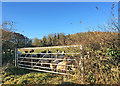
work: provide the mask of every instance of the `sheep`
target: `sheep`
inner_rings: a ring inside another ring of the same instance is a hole
[[[58,64],[56,69],[58,70],[61,69],[66,69],[66,63],[67,62],[63,61],[59,63]]]
[[[46,53],[48,51],[45,50],[40,53]]]
[[[23,51],[26,53],[28,53],[28,51]]]
[[[49,53],[53,53],[52,52],[48,50],[48,53],[47,51],[48,54],[44,54],[45,56],[43,57],[47,58],[51,58],[51,55],[53,55]]]
[[[68,57],[65,57],[63,61],[58,63],[57,68],[56,66],[57,71],[61,69],[65,69],[64,70],[68,69],[68,66],[66,65],[70,65],[72,61],[68,61],[68,59],[66,62],[66,58]]]
[[[21,57],[30,57],[30,54],[24,54],[19,51],[17,51],[18,56]],[[25,53],[28,53],[28,51],[25,51]]]
[[[41,54],[36,54],[36,57],[39,57],[37,58],[41,57]]]
[[[52,53],[52,52],[48,50],[48,53]],[[50,59],[51,57],[51,55],[53,54],[49,54]]]
[[[24,53],[25,57],[30,57],[30,54],[25,54]]]
[[[53,64],[58,64],[60,61],[56,59],[57,60],[55,60],[51,63],[50,64],[50,68],[53,69],[57,67],[58,66]]]
[[[55,60],[50,64],[50,68],[52,69],[57,67],[58,66],[53,64],[57,64],[61,62],[62,61],[64,60],[57,60],[60,59],[63,59],[65,57],[61,55],[59,57],[57,54],[56,58],[59,58],[57,59]],[[59,52],[58,49],[57,52]]]
[[[35,51],[33,49],[29,51],[31,52],[28,53],[31,53]]]
[[[31,57],[36,57],[38,56],[34,54],[30,54]]]
[[[48,50],[48,53],[52,53],[52,52]]]
[[[64,53],[66,52],[64,51],[62,51],[63,55],[66,55]]]
[[[46,53],[48,51],[44,50],[46,51],[42,51],[41,53]],[[42,57],[46,54],[41,54],[41,58]]]
[[[48,66],[48,65],[45,64],[45,65],[43,65],[42,63],[50,63],[51,62],[51,60],[45,60],[45,59],[41,60],[41,66]],[[41,56],[40,54],[37,55],[43,58],[48,58],[51,57],[51,54],[48,55],[47,54],[42,54]],[[46,50],[41,52],[41,53],[47,53],[47,51]],[[51,51],[48,50],[48,53],[52,53]],[[50,66],[50,65],[49,66]]]
[[[64,56],[65,54],[64,55],[65,51],[61,52],[63,51],[58,51],[58,48],[57,51],[56,58],[64,58]],[[63,55],[61,54],[59,53],[63,53]]]
[[[24,54],[19,55],[22,57],[29,57],[31,55],[29,54],[25,54],[29,52],[28,51],[23,51],[26,53]],[[18,51],[18,53],[19,53],[19,52]]]
[[[62,55],[63,54],[59,54],[63,52],[61,50],[59,53],[58,51],[58,57]]]
[[[65,56],[63,61],[58,63],[57,68],[56,66],[57,71],[62,69],[66,71],[67,68],[67,70],[71,70],[75,71],[76,67],[75,69],[76,61],[72,60],[67,60],[67,56],[66,58]],[[73,57],[68,58],[71,59],[73,59]],[[72,66],[67,66],[67,65],[71,65]]]
[[[64,60],[57,60],[59,59],[63,59],[65,57],[61,54],[58,53],[63,53],[64,55],[65,51],[64,52],[60,51],[59,52],[57,48],[57,51],[58,55],[57,53],[56,58],[59,58],[55,60],[50,64],[50,68],[52,69],[55,68],[59,69],[61,63],[62,64],[63,63],[64,65],[64,62],[61,62]],[[59,65],[54,65],[57,64]],[[62,67],[63,67],[63,66],[62,65]]]

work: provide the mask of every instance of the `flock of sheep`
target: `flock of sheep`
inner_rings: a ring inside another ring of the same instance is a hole
[[[38,62],[41,63],[40,67],[41,66],[48,66],[52,69],[56,69],[57,71],[62,70],[75,70],[75,61],[73,60],[65,60],[68,59],[73,59],[73,57],[68,57],[70,58],[66,57],[65,53],[64,55],[65,51],[58,51],[57,49],[56,53],[57,52],[56,56],[52,54],[49,53],[53,53],[52,52],[48,50],[47,52],[46,50],[41,52],[41,53],[36,54],[32,53],[35,51],[33,49],[28,52],[29,51],[23,51],[26,53],[22,53],[19,51],[17,51],[17,53],[19,57],[28,57],[29,59],[29,57],[44,58],[44,59],[42,59]],[[45,59],[46,58],[57,58],[54,60]],[[49,63],[49,65],[43,64],[45,63]],[[38,61],[39,60],[36,61],[37,63]]]

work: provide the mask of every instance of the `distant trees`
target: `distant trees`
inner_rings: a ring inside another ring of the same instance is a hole
[[[88,31],[89,32],[81,33],[72,34],[70,35],[71,34],[66,35],[63,33],[59,33],[49,34],[48,36],[44,36],[43,39],[36,39],[36,40],[34,39],[32,44],[35,46],[41,46],[39,47],[44,46],[52,46],[67,45],[77,45],[82,44],[86,47],[93,48],[91,49],[96,50],[100,49],[100,47],[104,46],[108,47],[106,46],[112,46],[107,43],[104,43],[105,40],[110,43],[110,44],[114,42],[114,41],[112,40],[117,39],[118,35],[117,37],[118,33],[114,32],[100,32],[96,31],[92,32]],[[119,42],[115,42],[116,44]],[[114,35],[111,35],[112,34]]]
[[[43,46],[46,46],[47,44],[47,39],[45,35],[43,38]]]
[[[40,46],[40,44],[41,44],[39,39],[37,38],[32,39],[34,40],[34,43],[31,45],[36,46]]]
[[[52,38],[50,34],[49,33],[47,40],[47,45],[50,46],[52,45]]]
[[[45,36],[41,39],[36,38],[34,40],[33,38],[33,42],[32,45],[35,46],[40,46],[38,47],[43,46],[51,46],[62,45],[66,45],[66,37],[64,33],[56,33],[58,34],[54,33],[52,34],[47,35],[49,36]]]

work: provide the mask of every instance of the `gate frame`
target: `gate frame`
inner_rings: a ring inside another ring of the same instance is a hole
[[[38,47],[24,48],[15,48],[15,67],[19,66],[18,65],[18,57],[19,59],[17,51],[19,49],[45,49],[58,48],[62,48],[75,47],[79,47],[81,51],[82,49],[82,45],[72,45],[70,46],[60,46],[46,47]],[[40,70],[32,68],[20,67],[21,68],[28,69],[32,70],[30,69],[34,70],[46,72],[50,72],[49,71],[45,70],[42,70],[38,69]],[[27,54],[58,54],[58,53],[26,53]],[[51,73],[54,73],[67,75],[67,73],[63,73],[57,72],[53,71],[55,72],[51,71]],[[80,53],[64,53],[65,54],[82,54]],[[60,54],[64,54],[63,53],[59,53]],[[82,59],[81,56],[80,58]],[[29,57],[28,56],[28,58],[29,58]],[[67,71],[67,70],[66,69],[66,71]]]

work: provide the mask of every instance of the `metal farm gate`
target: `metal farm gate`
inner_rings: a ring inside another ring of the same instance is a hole
[[[76,45],[72,46],[64,46],[48,47],[44,47],[28,48],[19,48],[14,51],[16,51],[15,54],[15,66],[19,66],[17,67],[26,69],[39,71],[44,72],[54,73],[68,75],[68,74],[70,75],[74,74],[74,69],[75,69],[77,64],[75,63],[78,63],[77,56],[76,58],[73,56],[78,55],[79,55],[79,58],[81,58],[80,53],[64,53],[66,52],[62,53],[64,52],[60,53],[62,52],[57,53],[59,52],[55,53],[50,52],[44,53],[25,53],[21,55],[19,54],[18,49],[22,49],[26,50],[31,49],[35,50],[36,49],[46,49],[59,48],[78,47],[82,50],[82,46],[80,45]],[[67,57],[67,55],[72,55],[72,57]]]

